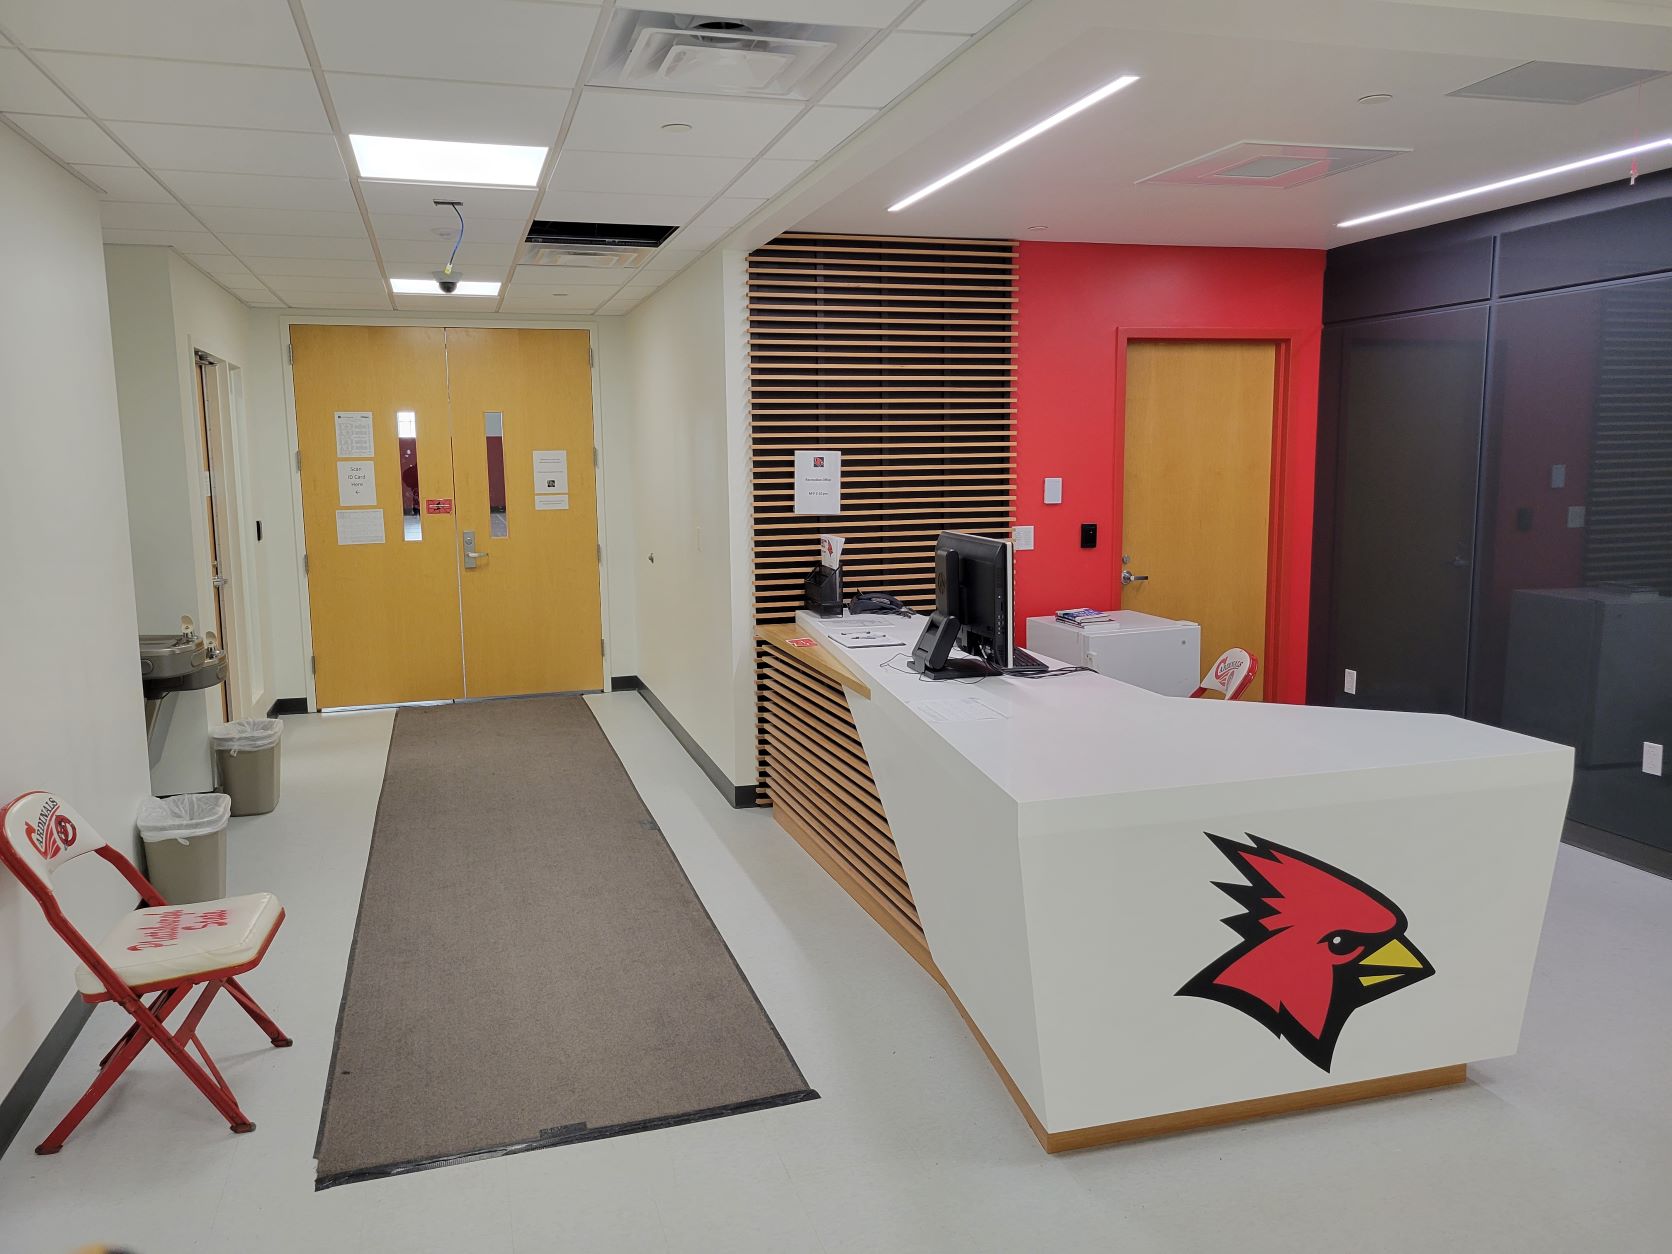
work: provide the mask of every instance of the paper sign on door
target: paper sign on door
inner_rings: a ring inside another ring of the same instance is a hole
[[[335,513],[338,545],[381,544],[385,542],[384,512],[380,509],[340,509]]]
[[[558,510],[567,510],[569,506],[569,496],[565,494],[550,494],[536,493],[535,498],[535,507],[537,511]]]
[[[348,411],[335,412],[337,457],[370,457],[374,455],[373,417],[372,412]]]
[[[536,494],[563,494],[569,491],[566,450],[536,450],[533,454],[534,482]]]
[[[426,513],[431,514],[451,514],[453,510],[453,501],[449,498],[444,499],[426,499],[425,505]]]
[[[340,461],[337,465],[339,481],[339,505],[344,506],[368,506],[376,504],[375,463],[371,461]]]

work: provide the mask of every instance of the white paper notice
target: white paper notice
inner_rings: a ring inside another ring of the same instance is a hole
[[[335,413],[337,457],[369,457],[374,456],[373,416],[371,412],[339,411]]]
[[[535,507],[537,511],[556,510],[567,510],[569,506],[569,498],[567,494],[537,494],[535,496]]]
[[[794,514],[836,515],[841,513],[841,452],[834,450],[812,449],[795,451],[794,494]]]
[[[868,628],[826,628],[828,636],[835,642],[849,648],[890,647],[906,647],[906,641],[898,636]]]
[[[341,545],[380,544],[385,542],[384,513],[382,509],[339,509],[336,514],[337,541]]]
[[[841,557],[845,544],[845,539],[839,536],[824,534],[819,537],[821,563],[825,566],[832,569],[840,569]]]
[[[1007,716],[976,698],[955,698],[913,701],[908,703],[909,707],[920,714],[928,721],[938,723],[955,723],[1001,719]]]
[[[536,493],[549,493],[566,494],[569,489],[568,481],[567,452],[563,450],[536,450],[533,454],[534,484]]]
[[[339,461],[337,465],[339,481],[339,504],[343,506],[370,506],[376,504],[375,476],[375,463],[371,461]]]

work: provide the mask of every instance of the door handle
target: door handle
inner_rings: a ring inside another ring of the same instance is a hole
[[[1149,577],[1146,575],[1139,575],[1124,569],[1121,573],[1121,584],[1126,585],[1147,581]]]
[[[475,551],[475,539],[476,533],[472,531],[464,531],[461,536],[463,563],[465,569],[475,569],[478,561],[487,559],[490,555],[486,552]]]

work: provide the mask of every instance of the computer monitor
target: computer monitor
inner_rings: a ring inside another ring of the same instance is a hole
[[[1014,665],[1011,620],[1012,584],[1012,548],[1007,541],[950,531],[940,533],[936,548],[936,608],[918,641],[911,663],[912,669],[936,679],[967,678],[998,674]],[[971,655],[968,659],[950,659],[953,644]]]

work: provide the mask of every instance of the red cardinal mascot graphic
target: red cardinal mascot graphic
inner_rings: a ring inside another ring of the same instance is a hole
[[[1327,1072],[1346,1019],[1359,1007],[1434,974],[1434,968],[1406,937],[1407,919],[1393,902],[1360,880],[1317,859],[1250,834],[1251,847],[1205,832],[1248,882],[1217,885],[1246,911],[1222,920],[1242,938],[1240,943],[1194,976],[1176,994],[1215,1000],[1245,1013],[1287,1041],[1308,1060]]]

